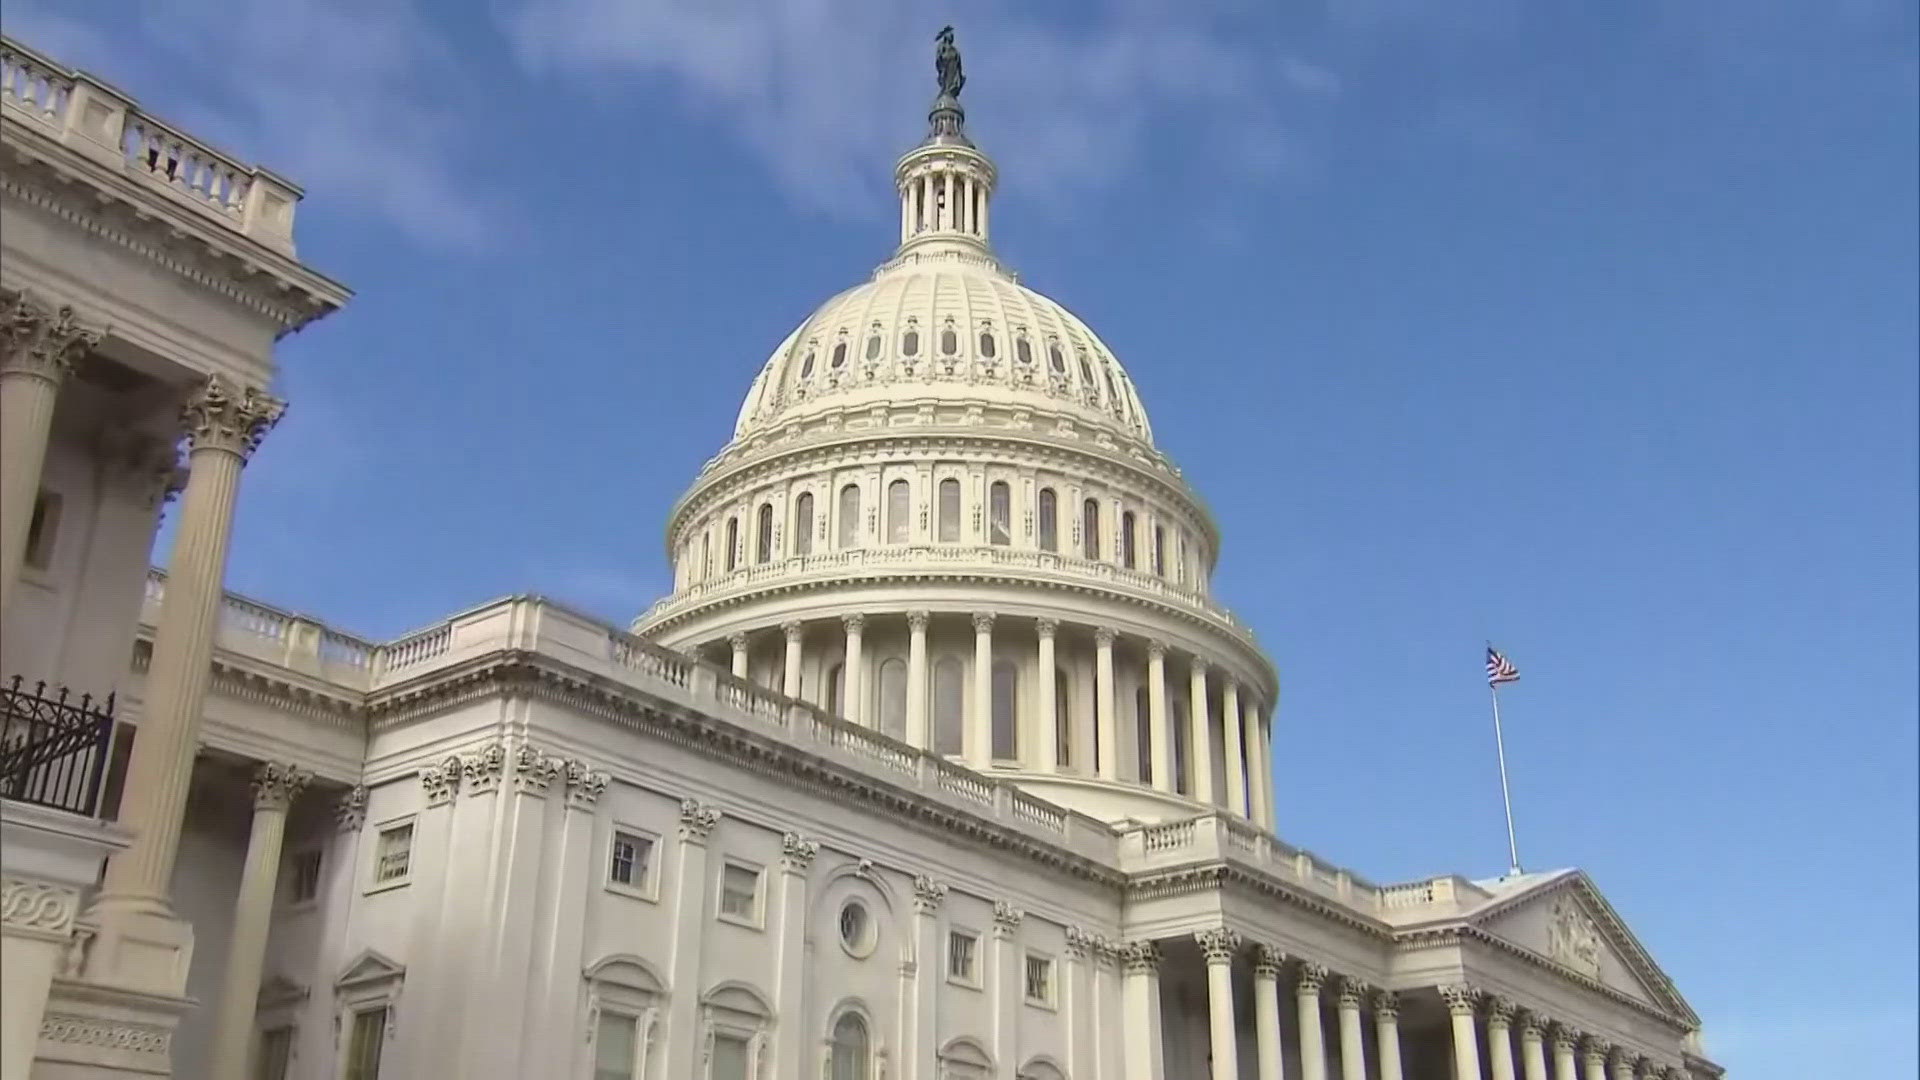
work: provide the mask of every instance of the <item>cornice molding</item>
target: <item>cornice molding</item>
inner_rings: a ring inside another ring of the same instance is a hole
[[[1153,870],[1131,875],[1127,887],[1129,901],[1141,901],[1210,892],[1245,891],[1264,899],[1277,901],[1380,942],[1391,942],[1395,936],[1388,924],[1368,917],[1354,910],[1301,890],[1277,877],[1236,863],[1221,861],[1211,861]]]
[[[1521,960],[1566,982],[1667,1025],[1682,1034],[1699,1027],[1697,1019],[1652,1004],[1608,986],[1550,958],[1465,922],[1399,931],[1394,936],[1399,947],[1409,950],[1477,945],[1486,946]]]

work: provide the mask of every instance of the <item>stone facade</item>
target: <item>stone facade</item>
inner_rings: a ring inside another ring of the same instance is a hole
[[[531,596],[478,606],[395,641],[374,642],[221,589],[226,537],[244,466],[283,408],[268,395],[274,338],[346,301],[346,292],[294,259],[292,185],[201,146],[100,82],[7,40],[0,89],[6,127],[4,409],[5,671],[115,694],[120,722],[98,817],[6,803],[4,1077],[246,1077],[915,1078],[1355,1080],[1713,1078],[1695,1013],[1580,871],[1378,885],[1280,839],[1270,785],[1275,668],[1209,588],[1219,535],[1199,499],[1154,445],[1144,408],[1112,351],[1059,305],[1017,284],[988,247],[995,167],[967,138],[954,87],[936,102],[929,141],[900,160],[901,246],[869,283],[830,302],[786,340],[751,388],[734,434],[668,519],[675,590],[624,630]],[[145,569],[145,548],[172,490],[182,519],[168,573]]]

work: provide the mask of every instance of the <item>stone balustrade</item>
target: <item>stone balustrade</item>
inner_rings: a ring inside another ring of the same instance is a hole
[[[175,204],[291,257],[293,253],[293,215],[302,193],[297,186],[263,168],[242,162],[142,109],[137,102],[87,73],[65,67],[10,38],[0,38],[0,109],[9,118],[83,154],[140,185],[166,192]]]

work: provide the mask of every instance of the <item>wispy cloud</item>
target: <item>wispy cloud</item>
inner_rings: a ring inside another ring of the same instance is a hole
[[[10,0],[5,11],[6,29],[68,63],[99,72],[178,123],[237,154],[292,178],[318,195],[365,212],[433,247],[469,252],[485,246],[497,213],[486,193],[455,167],[462,148],[477,137],[466,72],[408,0],[144,0],[140,3],[77,5],[50,0]]]
[[[935,5],[884,0],[795,0],[749,5],[693,0],[520,0],[505,10],[504,24],[522,62],[537,74],[617,90],[636,78],[669,88],[699,115],[711,118],[756,152],[789,191],[804,203],[831,208],[870,207],[892,159],[915,137],[932,94],[932,32],[948,18]],[[958,35],[970,78],[963,96],[977,137],[1019,179],[1022,194],[1053,202],[1124,175],[1142,153],[1149,123],[1168,116],[1222,161],[1276,170],[1288,161],[1293,113],[1340,93],[1340,78],[1312,61],[1233,32],[1230,17],[1204,3],[1181,5],[1126,3],[1103,8],[1091,22],[1070,27],[1041,22],[1027,5],[985,4],[967,7]]]

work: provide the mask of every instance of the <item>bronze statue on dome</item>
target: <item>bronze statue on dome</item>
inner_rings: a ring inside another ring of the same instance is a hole
[[[949,25],[942,28],[936,36],[937,43],[935,65],[939,89],[942,96],[956,99],[965,82],[960,53],[954,43],[954,29]]]

